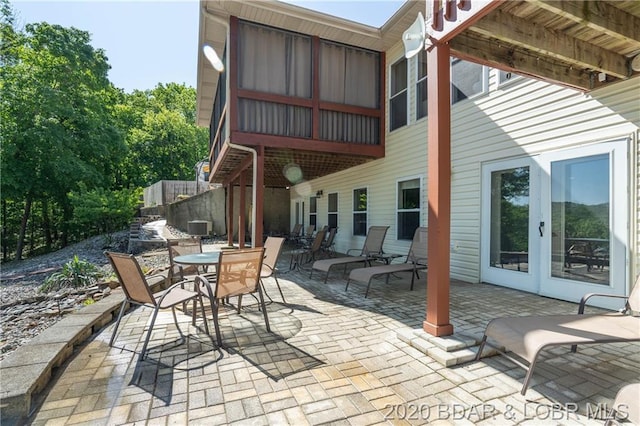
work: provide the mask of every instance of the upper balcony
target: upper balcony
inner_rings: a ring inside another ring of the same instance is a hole
[[[220,53],[224,52],[225,72],[219,73],[200,67],[199,84],[213,95],[212,99],[198,96],[199,123],[210,125],[210,178],[212,182],[229,183],[250,165],[251,153],[232,146],[241,145],[256,149],[263,154],[265,186],[288,186],[295,182],[285,176],[287,166],[293,164],[300,168],[302,179],[308,180],[339,171],[384,156],[384,104],[385,58],[382,52],[337,41],[241,19],[230,14],[225,18],[217,8],[215,16],[211,10],[202,8],[205,18],[214,16],[213,28],[205,38]],[[371,38],[379,40],[379,34],[371,28]],[[207,123],[203,111],[209,112]],[[225,25],[228,30],[219,32]]]

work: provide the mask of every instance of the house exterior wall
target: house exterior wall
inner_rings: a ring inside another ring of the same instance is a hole
[[[631,193],[629,238],[631,274],[640,272],[639,252],[640,248],[640,210],[638,203],[640,182],[638,138],[640,115],[637,98],[640,91],[640,81],[635,79],[587,94],[532,79],[514,78],[499,87],[497,70],[489,70],[488,92],[452,105],[451,277],[469,282],[480,281],[481,195],[481,169],[484,162],[527,156],[626,137],[630,137],[629,150],[629,182]],[[406,253],[410,242],[396,240],[396,189],[398,180],[418,176],[422,178],[421,225],[427,225],[426,189],[427,141],[426,117],[415,120],[415,98],[416,66],[414,57],[408,64],[408,100],[409,124],[386,134],[386,157],[339,173],[308,181],[291,189],[293,219],[295,201],[305,201],[304,223],[308,223],[309,196],[322,189],[324,195],[318,202],[318,222],[320,226],[327,223],[327,195],[337,191],[339,202],[336,249],[341,252],[362,246],[364,238],[352,236],[352,189],[366,187],[368,191],[368,225],[391,225],[383,248],[388,252]],[[386,52],[387,67],[403,55],[402,45],[398,44]]]

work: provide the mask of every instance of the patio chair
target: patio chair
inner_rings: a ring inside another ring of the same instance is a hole
[[[321,247],[321,251],[327,255],[327,257],[332,257],[335,255],[335,251],[334,247],[335,243],[335,236],[337,233],[337,227],[329,228],[329,232],[327,238],[322,242]]]
[[[110,252],[105,252],[117,276],[125,295],[110,341],[109,346],[113,345],[120,323],[127,306],[131,304],[153,308],[153,312],[141,353],[141,360],[144,360],[151,333],[153,329],[159,310],[171,308],[175,324],[182,338],[184,337],[178,323],[175,311],[176,306],[192,300],[196,303],[200,302],[201,312],[205,321],[205,329],[208,335],[209,331],[201,296],[199,292],[186,290],[181,287],[181,282],[175,283],[166,290],[158,293],[152,293],[138,262],[133,255]],[[196,309],[194,309],[193,316],[194,321]]]
[[[219,323],[219,310],[221,301],[234,296],[239,296],[237,309],[240,313],[242,295],[258,293],[258,299],[264,318],[267,331],[271,332],[260,281],[260,277],[265,248],[247,249],[221,252],[215,279],[211,282],[204,276],[195,276],[196,285],[200,292],[209,298],[213,315],[214,326],[218,345],[222,347],[222,340]]]
[[[612,405],[612,409],[620,420],[625,420],[635,425],[640,424],[640,383],[632,383],[624,386],[618,391]],[[605,423],[606,426],[612,426],[621,424],[613,418],[609,418]]]
[[[302,224],[298,223],[296,223],[293,228],[291,232],[289,234],[286,239],[289,241],[292,241],[297,242],[300,236],[300,233],[302,229]]]
[[[575,353],[578,344],[590,344],[640,341],[640,316],[637,316],[640,311],[640,274],[629,296],[590,293],[583,297],[579,306],[578,314],[537,316],[504,317],[491,320],[487,326],[475,359],[480,360],[485,343],[495,348],[503,355],[527,371],[521,392],[523,396],[527,389],[540,352],[547,347],[561,345],[572,345],[571,351]],[[599,314],[584,314],[585,303],[592,297],[612,297],[625,299],[625,307],[618,312]],[[506,353],[511,352],[515,357]]]
[[[285,239],[278,237],[274,237],[268,236],[264,245],[265,253],[261,270],[260,279],[265,295],[271,300],[272,300],[264,288],[264,279],[271,277],[273,277],[275,281],[283,302],[286,303],[285,298],[281,289],[277,276],[278,271],[277,267],[277,263],[279,259]]]
[[[186,280],[193,281],[194,276],[200,273],[196,265],[180,265],[174,262],[174,257],[190,254],[202,253],[202,245],[200,237],[189,237],[190,238],[167,239],[167,246],[170,264],[169,273],[169,279],[172,284],[176,282]]]
[[[310,275],[310,279],[314,269],[325,272],[324,282],[326,283],[330,270],[333,266],[340,265],[344,265],[344,271],[346,274],[346,266],[351,263],[363,262],[366,266],[375,256],[383,253],[382,246],[389,226],[371,226],[368,231],[362,249],[348,249],[346,257],[343,257],[319,260],[314,262]],[[354,256],[348,254],[356,250],[360,251],[359,255]]]
[[[292,250],[289,252],[290,256],[290,270],[293,270],[295,268],[299,269],[303,263],[308,263],[314,260],[316,256],[321,250],[325,235],[325,231],[320,229],[316,234],[311,245],[303,248]]]
[[[382,265],[362,268],[358,268],[351,270],[345,289],[347,292],[350,281],[355,281],[367,283],[365,298],[367,298],[372,279],[386,274],[387,282],[390,274],[406,271],[411,271],[412,273],[410,290],[413,290],[415,277],[418,277],[418,270],[427,268],[427,227],[417,227],[407,256],[404,263],[393,263]]]

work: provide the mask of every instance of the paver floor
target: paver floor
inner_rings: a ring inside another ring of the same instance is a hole
[[[364,298],[364,286],[352,283],[345,293],[345,279],[333,272],[327,284],[303,270],[281,275],[280,282],[288,304],[281,303],[272,278],[265,282],[268,293],[277,301],[267,306],[272,332],[267,332],[257,304],[246,296],[239,316],[232,307],[221,313],[224,348],[218,348],[202,327],[201,319],[193,327],[188,316],[177,314],[187,339],[182,342],[169,311],[161,313],[152,335],[149,355],[143,362],[138,359],[151,310],[138,308],[125,315],[114,347],[107,346],[113,329],[113,322],[78,350],[77,354],[58,371],[30,422],[35,425],[78,424],[96,425],[139,424],[237,424],[276,425],[333,424],[356,425],[385,424],[600,424],[618,389],[627,383],[640,382],[640,344],[610,344],[584,346],[574,355],[565,347],[551,349],[536,368],[532,386],[524,397],[519,394],[525,371],[500,356],[447,368],[398,339],[397,332],[420,329],[425,316],[426,281],[424,272],[413,291],[409,291],[409,273],[373,283],[368,299]],[[577,312],[577,305],[491,285],[451,282],[451,316],[455,331],[481,336],[487,322],[496,316]],[[283,267],[290,261],[283,254]]]

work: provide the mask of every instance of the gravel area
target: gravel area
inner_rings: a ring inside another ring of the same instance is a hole
[[[120,252],[127,252],[129,235],[128,231],[121,231],[108,237],[102,236],[94,237],[54,252],[21,261],[14,261],[1,265],[0,278],[0,360],[35,336],[61,319],[64,315],[79,309],[91,302],[89,298],[96,300],[109,294],[111,290],[107,287],[62,292],[40,293],[38,289],[45,279],[77,255],[81,259],[95,264],[104,269],[107,276],[113,272],[104,254],[105,250]],[[162,249],[155,249],[136,254],[141,266],[150,273],[166,269],[169,263],[167,251]],[[175,229],[164,226],[164,237],[181,237],[187,235]]]

